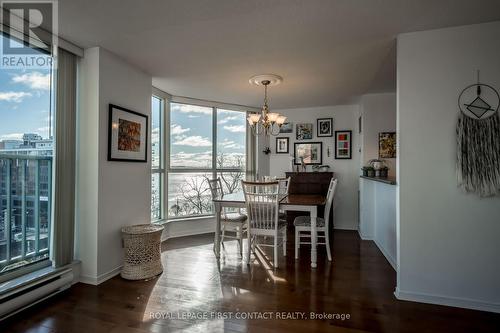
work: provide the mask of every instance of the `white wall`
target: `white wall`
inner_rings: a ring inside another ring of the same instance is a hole
[[[257,137],[256,150],[256,173],[259,178],[270,174],[270,155],[263,152],[266,147],[270,147],[272,150],[272,144],[275,144],[273,140],[268,137],[262,135]]]
[[[310,108],[279,110],[273,110],[287,116],[289,121],[293,122],[294,128],[293,133],[278,135],[290,137],[289,146],[290,155],[286,154],[275,154],[276,138],[271,137],[270,147],[272,152],[270,156],[270,176],[283,176],[285,172],[290,171],[290,156],[293,156],[293,152],[296,135],[296,131],[295,127],[297,123],[313,123],[313,140],[301,140],[300,142],[323,142],[323,165],[330,165],[330,171],[335,172],[339,180],[336,198],[335,219],[334,224],[335,228],[357,230],[358,226],[358,194],[359,162],[358,137],[357,122],[359,115],[359,105],[344,105],[340,106],[333,106]],[[333,118],[334,124],[334,130],[352,130],[353,137],[352,146],[352,160],[337,160],[334,158],[335,136],[317,138],[317,118]],[[308,171],[312,170],[308,165]],[[329,156],[326,154],[329,149]]]
[[[457,99],[462,89],[476,80],[475,71],[481,69],[481,81],[500,89],[500,22],[404,34],[398,37],[398,108],[399,157],[398,162],[399,205],[398,216],[398,278],[396,294],[398,298],[488,310],[500,312],[500,240],[500,197],[482,199],[473,194],[465,194],[458,188],[455,173],[456,134],[455,129],[458,114]]]
[[[86,49],[84,55],[81,59],[78,69],[79,87],[79,100],[77,130],[76,177],[76,202],[75,213],[76,217],[75,230],[76,237],[75,252],[75,258],[81,260],[81,275],[90,276],[97,276],[97,256],[98,230],[97,226],[98,216],[98,159],[99,133],[98,120],[99,80],[99,48]]]
[[[381,93],[379,94],[371,94],[363,95],[361,100],[362,128],[361,142],[362,142],[361,166],[366,165],[369,160],[379,158],[378,150],[379,136],[380,132],[396,132],[396,93]],[[387,158],[383,160],[387,162],[389,169],[389,176],[395,177],[396,173],[396,160]]]
[[[152,81],[151,76],[126,63],[116,56],[102,48],[94,48],[85,51],[85,56],[82,62],[81,71],[83,78],[81,105],[79,113],[80,128],[79,141],[80,152],[87,152],[78,160],[78,194],[79,198],[77,211],[79,230],[79,258],[82,262],[82,281],[97,284],[118,273],[122,263],[121,230],[123,226],[150,222],[150,155],[147,163],[119,162],[107,162],[108,107],[110,102],[150,116]]]

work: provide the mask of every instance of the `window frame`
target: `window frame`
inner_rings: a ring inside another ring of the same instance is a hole
[[[168,117],[169,112],[170,114],[170,96],[167,94],[157,89],[153,88],[151,99],[156,98],[160,100],[160,110],[159,121],[160,125],[159,132],[159,143],[160,147],[159,152],[159,167],[154,167],[152,163],[152,144],[151,145],[151,182],[154,174],[159,174],[160,200],[160,209],[159,218],[154,218],[151,213],[151,219],[152,223],[159,223],[165,219],[165,201],[164,199],[166,195],[166,169],[165,167],[166,157],[169,153],[169,149],[165,145],[166,132]],[[153,130],[152,124],[150,125],[151,131]],[[153,115],[151,114],[151,122],[152,122]],[[150,140],[151,143],[154,141]],[[152,109],[151,113],[153,113]],[[151,199],[152,201],[152,194]]]
[[[204,173],[210,173],[214,179],[219,173],[230,172],[238,172],[243,171],[245,174],[248,161],[245,156],[245,164],[242,168],[217,168],[217,110],[220,109],[246,113],[259,111],[255,108],[241,105],[215,102],[185,97],[172,96],[154,87],[152,95],[163,100],[163,118],[161,122],[160,137],[162,141],[160,145],[163,155],[161,157],[163,165],[158,169],[151,168],[151,172],[161,172],[162,176],[160,180],[161,186],[161,197],[160,201],[161,207],[161,218],[152,221],[155,223],[166,223],[172,221],[176,221],[211,218],[215,215],[213,213],[205,214],[177,216],[168,216],[168,182],[170,174],[193,173],[191,174]],[[175,168],[170,166],[170,152],[171,140],[170,133],[171,103],[185,104],[212,108],[212,168]],[[245,140],[245,154],[246,156],[249,149]],[[248,127],[245,136],[249,136]]]

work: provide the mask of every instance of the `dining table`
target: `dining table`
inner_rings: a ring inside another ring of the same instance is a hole
[[[310,214],[311,220],[311,267],[316,269],[317,265],[317,212],[318,206],[324,205],[326,202],[326,197],[322,195],[310,194],[288,194],[279,199],[279,209],[283,211],[298,211]],[[245,208],[246,206],[244,192],[240,191],[224,195],[213,199],[216,221],[214,245],[214,251],[217,258],[220,259],[221,241],[221,212],[225,207],[238,208]]]

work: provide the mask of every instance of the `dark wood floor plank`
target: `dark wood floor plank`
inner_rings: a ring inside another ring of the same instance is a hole
[[[303,246],[299,260],[293,259],[293,243],[289,241],[287,257],[280,257],[280,269],[274,270],[263,256],[272,256],[268,252],[253,258],[249,267],[238,254],[236,242],[226,242],[220,262],[215,259],[212,249],[213,235],[204,235],[170,240],[162,244],[164,273],[158,277],[145,281],[128,281],[116,277],[96,287],[82,284],[75,285],[71,289],[14,316],[0,324],[0,332],[78,332],[105,333],[186,332],[289,332],[293,333],[332,332],[494,332],[500,325],[500,315],[483,312],[418,303],[399,301],[393,295],[396,282],[396,274],[374,243],[360,240],[356,232],[335,231],[333,239],[333,262],[327,261],[323,247],[319,246],[318,269],[310,269],[310,248]],[[186,317],[187,314],[247,314],[267,311],[271,313],[298,312],[308,315],[310,311],[331,313],[350,314],[350,319],[291,320],[238,318],[200,318]],[[165,317],[166,314],[185,316],[180,318]],[[289,239],[294,239],[290,232]]]

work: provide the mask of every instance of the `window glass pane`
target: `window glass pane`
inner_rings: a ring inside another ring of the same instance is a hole
[[[152,168],[160,168],[161,162],[161,120],[162,104],[162,100],[154,96],[152,98],[152,127],[151,142],[152,148],[151,146],[152,158]]]
[[[153,221],[161,219],[161,174],[159,173],[152,173],[152,177],[151,182],[152,188],[151,192],[152,196],[151,201],[151,217]]]
[[[217,112],[217,169],[228,168],[245,168],[246,118],[246,113],[237,111],[218,109]]]
[[[212,179],[212,173],[169,173],[168,180],[168,213],[169,217],[173,217],[199,215],[211,214],[213,210],[211,194],[207,180]]]
[[[212,169],[212,109],[213,108],[175,103],[171,103],[170,124],[170,166],[173,168],[197,168]]]
[[[53,136],[51,101],[51,69],[36,68],[38,69],[25,68],[7,69],[3,67],[0,71],[0,275],[33,262],[49,258],[51,211]],[[1,36],[3,43],[10,43],[8,37]],[[36,56],[37,51],[33,50]]]
[[[245,179],[245,171],[243,170],[241,171],[230,172],[226,172],[218,173],[217,175],[221,180],[221,181],[225,195],[226,194],[237,192],[242,192],[241,181]]]

